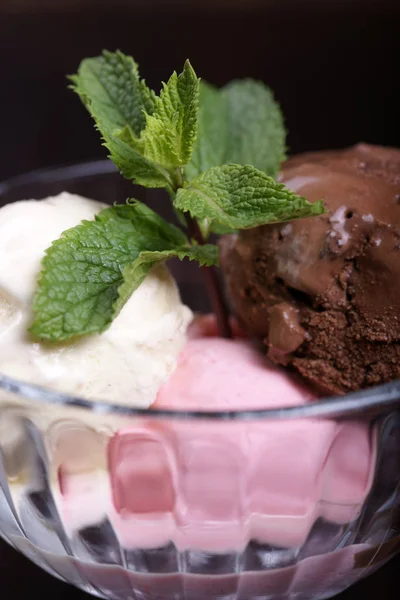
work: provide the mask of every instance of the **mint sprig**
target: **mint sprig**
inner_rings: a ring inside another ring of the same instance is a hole
[[[274,181],[285,154],[285,130],[282,116],[270,90],[262,83],[249,80],[233,82],[221,90],[200,82],[188,60],[179,76],[175,71],[158,95],[147,87],[134,60],[120,52],[103,52],[100,56],[83,60],[76,75],[71,77],[72,87],[79,95],[92,117],[112,160],[125,177],[145,187],[166,189],[181,223],[187,233],[167,222],[143,204],[134,200],[101,211],[93,221],[85,221],[64,233],[46,252],[33,304],[34,320],[30,332],[41,340],[62,341],[77,336],[101,332],[106,329],[155,264],[173,257],[198,261],[204,270],[207,284],[222,335],[229,336],[229,322],[226,308],[213,268],[218,262],[218,247],[204,242],[211,231],[221,233],[321,214],[324,210],[321,202],[311,203]]]
[[[130,296],[141,283],[155,264],[176,256],[181,259],[197,260],[204,265],[213,265],[218,263],[218,249],[212,245],[191,245],[185,234],[142,203],[135,202],[102,210],[93,221],[83,221],[80,225],[68,230],[49,247],[43,260],[39,284],[34,298],[33,309],[36,318],[29,332],[43,340],[62,341],[74,336],[90,334],[104,331],[121,310]]]
[[[131,57],[127,57],[120,52],[114,53],[104,52],[101,56],[83,60],[77,74],[71,77],[72,87],[80,96],[94,120],[112,160],[126,178],[146,187],[175,187],[177,178],[180,182],[179,169],[189,162],[193,145],[196,139],[199,89],[199,81],[189,62],[185,63],[183,71],[179,76],[174,72],[158,97],[146,85],[139,77],[138,66]]]

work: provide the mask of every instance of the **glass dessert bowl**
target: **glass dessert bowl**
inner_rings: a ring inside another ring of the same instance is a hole
[[[21,382],[9,376],[0,375],[0,533],[5,540],[50,573],[97,596],[118,600],[243,599],[316,599],[330,597],[376,570],[400,548],[399,494],[400,468],[400,384],[395,382],[382,387],[315,402],[304,401],[276,377],[276,402],[266,411],[258,406],[258,365],[254,365],[248,401],[251,410],[215,409],[206,397],[200,407],[190,398],[185,405],[192,410],[171,410],[161,397],[151,409],[133,408],[126,397],[113,404],[91,401]],[[26,198],[44,198],[66,191],[110,203],[132,196],[131,184],[120,179],[111,163],[103,161],[26,175],[0,186],[1,205]],[[197,312],[209,310],[198,271],[181,263],[171,266],[185,304]],[[235,351],[228,356],[232,369],[230,387],[240,386],[235,367]],[[145,200],[156,204],[159,212],[172,210],[153,193]],[[210,361],[208,366],[216,379],[223,376]],[[194,359],[200,362],[203,349],[199,345]],[[171,387],[169,394],[181,394],[180,387]]]

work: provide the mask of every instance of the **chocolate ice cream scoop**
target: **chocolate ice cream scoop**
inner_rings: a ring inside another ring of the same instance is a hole
[[[222,264],[233,309],[249,333],[263,339],[270,358],[275,362],[292,366],[324,392],[343,393],[400,378],[400,150],[361,144],[347,150],[319,152],[300,155],[285,162],[281,179],[288,187],[312,201],[323,199],[327,211],[325,215],[284,224],[268,225],[221,238]]]

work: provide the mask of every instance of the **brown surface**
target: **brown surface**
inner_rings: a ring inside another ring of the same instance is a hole
[[[39,569],[0,540],[0,597],[6,600],[27,600],[34,596],[54,597],[58,600],[89,600],[90,596],[72,587],[53,578]],[[400,564],[400,559],[393,559],[389,564],[373,575],[336,597],[339,600],[391,600],[398,600],[398,579],[397,575]]]
[[[323,198],[327,213],[319,217],[295,221],[289,224],[269,225],[227,237],[221,241],[224,271],[234,310],[250,333],[263,339],[270,358],[276,362],[292,366],[312,383],[331,393],[343,393],[400,378],[400,298],[397,290],[400,273],[400,150],[361,144],[348,150],[307,154],[292,158],[284,165],[282,181],[313,202]]]

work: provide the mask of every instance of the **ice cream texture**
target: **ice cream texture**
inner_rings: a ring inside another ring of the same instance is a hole
[[[241,421],[234,422],[206,421],[152,420],[135,418],[115,432],[114,424],[107,432],[99,431],[85,420],[49,423],[46,436],[53,453],[52,463],[54,494],[69,534],[109,519],[124,547],[157,548],[172,541],[180,549],[192,548],[218,552],[243,547],[251,540],[283,547],[295,547],[303,544],[319,517],[340,525],[356,519],[374,478],[375,443],[366,424],[311,420]],[[96,202],[66,194],[38,202],[33,201],[14,203],[0,210],[0,279],[1,301],[0,343],[0,372],[49,387],[85,397],[145,407],[181,410],[219,410],[264,409],[307,404],[316,398],[300,381],[266,359],[236,327],[233,341],[218,338],[213,316],[193,320],[190,310],[182,304],[176,284],[164,267],[157,269],[143,282],[106,333],[59,346],[34,343],[26,332],[31,317],[30,305],[44,250],[69,227],[90,218],[104,206]]]
[[[313,201],[323,199],[328,213],[315,218],[295,221],[285,224],[268,225],[224,238],[221,243],[223,268],[233,309],[248,333],[264,340],[269,357],[277,363],[293,366],[308,382],[316,385],[324,393],[343,393],[400,378],[400,303],[397,283],[400,271],[400,150],[360,144],[347,150],[310,153],[291,158],[284,166],[281,179],[289,188]]]
[[[182,422],[170,419],[151,421],[144,418],[118,431],[109,444],[107,454],[108,470],[101,475],[98,471],[84,474],[62,471],[60,505],[72,531],[109,518],[124,547],[157,548],[172,542],[180,549],[199,549],[215,552],[244,548],[250,540],[282,547],[297,547],[304,543],[319,517],[337,524],[349,523],[357,518],[372,484],[375,460],[375,442],[368,425],[355,422],[339,423],[332,420],[308,419],[228,422],[192,420]],[[306,404],[315,400],[315,396],[297,380],[265,358],[251,342],[241,337],[231,340],[218,339],[213,317],[204,317],[192,323],[189,340],[180,356],[177,368],[159,390],[154,408],[181,410],[227,410],[269,408]]]
[[[85,219],[91,220],[105,205],[95,201],[66,193],[40,201],[29,200],[9,204],[0,209],[0,373],[60,391],[92,399],[147,408],[154,402],[158,389],[175,368],[178,356],[186,341],[186,329],[192,317],[191,310],[181,302],[179,292],[175,282],[164,266],[155,268],[133,295],[104,334],[90,336],[79,341],[55,345],[34,342],[26,331],[33,316],[30,309],[44,250],[65,231]]]

